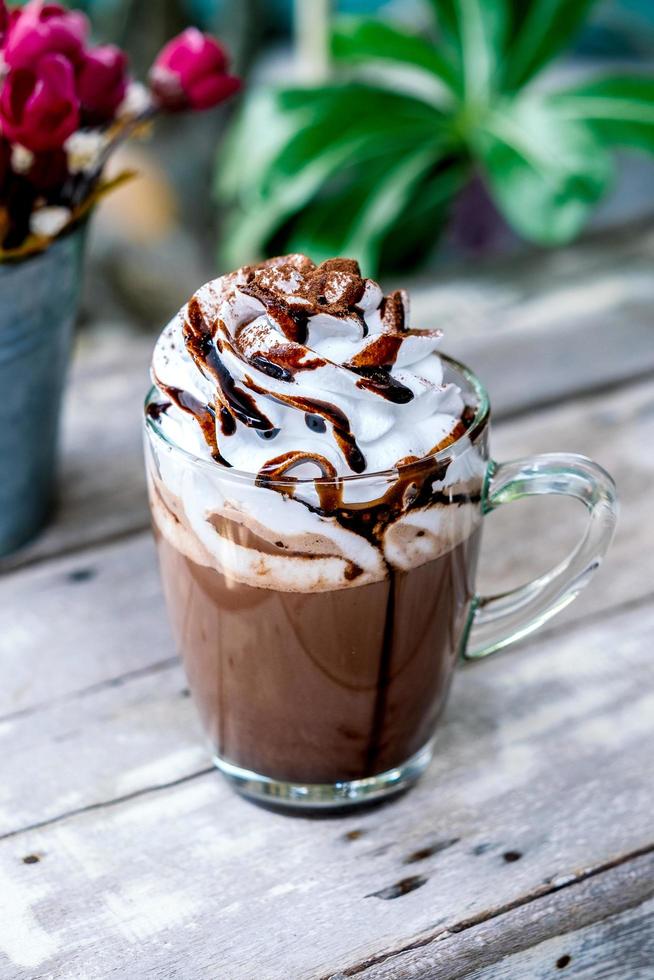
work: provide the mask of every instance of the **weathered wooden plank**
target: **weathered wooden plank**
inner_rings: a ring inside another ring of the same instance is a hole
[[[416,322],[444,328],[447,350],[466,362],[486,381],[499,414],[516,413],[526,406],[542,405],[569,396],[570,392],[589,392],[654,370],[654,335],[651,329],[654,291],[651,269],[654,252],[654,227],[650,218],[639,226],[629,226],[594,235],[569,248],[520,254],[477,262],[474,274],[470,275],[471,261],[459,267],[445,266],[439,274],[412,285],[413,315]]]
[[[430,323],[437,314],[444,330],[470,338],[484,335],[490,326],[494,336],[516,329],[532,332],[547,328],[560,319],[570,321],[570,314],[599,318],[610,310],[646,308],[652,304],[654,286],[648,273],[654,253],[654,217],[650,216],[638,224],[631,224],[590,235],[566,248],[525,250],[509,256],[472,257],[461,263],[444,263],[438,271],[431,270],[407,283],[413,297],[412,316],[415,322]],[[407,282],[395,282],[395,288]]]
[[[652,592],[654,565],[654,523],[649,512],[646,487],[650,485],[654,471],[654,456],[648,447],[654,446],[654,385],[649,382],[632,386],[620,392],[608,393],[497,426],[492,435],[493,456],[500,461],[532,453],[562,451],[579,452],[597,460],[615,477],[620,501],[620,514],[616,536],[605,563],[586,592],[555,621],[556,629],[583,616]],[[518,584],[551,567],[554,559],[563,558],[577,540],[586,519],[583,509],[571,501],[539,498],[509,505],[487,517],[479,587],[486,593]]]
[[[397,954],[381,955],[374,964],[356,964],[329,980],[357,977],[362,980],[542,980],[561,975],[597,980],[602,977],[650,980],[654,961],[654,857],[651,852],[549,894],[526,901],[518,907],[480,923],[460,924],[455,931],[447,930],[437,933],[432,940]]]
[[[128,540],[26,569],[0,580],[0,660],[3,666],[3,683],[0,689],[0,718],[47,702],[85,688],[170,659],[174,654],[158,579],[154,546],[149,533],[145,532]]]
[[[0,717],[132,671],[148,667],[173,656],[149,532],[130,539],[0,577],[0,653],[7,681],[0,688]],[[652,575],[643,574],[654,552],[654,530],[649,511],[649,498],[643,489],[651,482],[652,458],[646,447],[654,442],[654,384],[645,382],[627,391],[577,402],[498,426],[493,439],[497,458],[507,458],[531,451],[575,449],[595,456],[617,475],[623,506],[616,540],[608,561],[587,593],[564,614],[568,623],[588,613],[643,596],[652,590]],[[508,507],[489,517],[479,586],[485,591],[493,591],[536,575],[571,548],[583,523],[584,513],[571,502],[537,500]]]
[[[654,900],[650,900],[641,907],[628,910],[580,931],[566,941],[566,937],[554,937],[542,943],[532,951],[527,951],[518,957],[508,956],[506,962],[471,974],[469,980],[512,980],[520,976],[534,980],[548,980],[554,971],[568,971],[568,975],[584,980],[599,980],[603,978],[623,978],[627,980],[651,980],[654,970]]]
[[[519,414],[526,406],[531,409],[565,400],[573,392],[580,395],[605,389],[635,378],[651,375],[654,371],[654,332],[651,328],[653,305],[631,314],[625,311],[611,312],[598,317],[589,314],[585,318],[571,309],[570,320],[554,320],[547,330],[540,330],[531,334],[520,329],[508,330],[490,340],[487,327],[485,340],[461,338],[448,347],[455,356],[472,367],[481,379],[487,380],[492,401],[498,408],[500,417]]]
[[[474,367],[490,389],[496,418],[654,371],[654,333],[651,328],[654,293],[651,266],[654,255],[654,233],[651,223],[606,236],[601,234],[562,251],[524,255],[485,262],[472,275],[469,267],[445,267],[439,276],[412,284],[415,322],[443,325],[448,350]],[[99,325],[82,335],[65,420],[61,500],[55,522],[36,543],[0,563],[1,572],[63,552],[79,549],[147,526],[140,444],[140,415],[156,324],[151,336],[121,330],[116,324]]]
[[[195,711],[191,703],[181,665],[176,660],[159,669],[131,675],[119,684],[108,684],[55,700],[49,705],[0,722],[0,746],[5,765],[5,779],[0,786],[0,838],[27,826],[57,818],[62,814],[177,781],[199,772],[210,765]]]
[[[267,812],[237,799],[214,773],[14,835],[0,844],[0,887],[9,912],[0,921],[0,973],[9,980],[72,976],[87,980],[126,975],[138,950],[140,977],[312,978],[333,975],[385,952],[402,949],[476,919],[485,922],[526,897],[556,888],[654,844],[651,823],[652,788],[645,776],[654,750],[651,643],[654,605],[646,604],[532,643],[528,656],[503,655],[459,673],[440,735],[436,757],[425,779],[411,794],[382,809],[325,821],[294,820]],[[118,735],[123,725],[104,704],[107,718],[88,739],[82,731],[59,744],[58,768],[67,794],[97,778],[105,790],[124,777]],[[171,708],[141,706],[142,723],[157,747],[174,711],[186,711],[174,689]],[[41,760],[32,753],[32,766],[53,766],[52,751]],[[152,761],[158,782],[166,773],[164,764]]]

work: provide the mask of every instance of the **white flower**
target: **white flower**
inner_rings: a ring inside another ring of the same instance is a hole
[[[121,120],[126,119],[136,118],[150,108],[152,103],[151,97],[148,89],[141,82],[131,82],[128,87],[126,94],[116,113],[116,117]]]
[[[20,144],[17,143],[12,145],[11,154],[11,164],[15,173],[22,174],[28,173],[31,168],[34,161],[34,153]]]
[[[34,211],[30,218],[30,231],[36,235],[50,238],[54,238],[61,232],[71,219],[72,214],[71,210],[65,207],[55,206],[46,206]]]
[[[64,148],[67,155],[68,167],[71,174],[75,174],[93,171],[107,142],[104,134],[96,130],[81,130],[74,133],[65,141]]]

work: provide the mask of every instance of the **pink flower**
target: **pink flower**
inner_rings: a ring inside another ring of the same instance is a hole
[[[11,11],[3,55],[6,63],[10,68],[35,68],[40,58],[47,54],[63,54],[74,64],[80,60],[88,31],[88,20],[80,11],[68,11],[57,3],[45,3],[41,0],[32,0],[21,10]]]
[[[78,128],[80,119],[79,102],[76,92],[74,68],[66,58],[58,54],[45,54],[34,70],[21,68],[10,71],[0,94],[0,121],[3,134],[10,140],[21,144],[34,152],[53,150],[61,147],[67,138]]]
[[[157,58],[150,74],[150,82],[153,94],[161,108],[172,112],[189,108],[198,110],[207,109],[227,99],[240,88],[241,80],[228,74],[228,56],[225,50],[216,40],[194,28],[189,28],[165,46]]]
[[[0,0],[0,44],[3,44],[9,21],[9,16],[5,1],[6,0]]]
[[[112,45],[106,45],[87,50],[77,76],[77,89],[81,105],[84,124],[99,125],[112,119],[118,107],[124,99],[127,89],[127,60],[125,54],[118,48]]]

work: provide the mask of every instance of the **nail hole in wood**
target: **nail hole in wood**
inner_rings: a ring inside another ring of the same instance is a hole
[[[504,861],[508,863],[512,863],[517,861],[521,859],[523,855],[520,851],[514,850],[510,850],[503,853],[503,857]]]
[[[35,854],[31,854],[23,857],[22,859],[22,863],[28,865],[36,864],[40,862],[40,857]]]
[[[459,842],[460,838],[452,838],[435,842],[421,849],[416,850],[407,856],[404,861],[405,864],[415,863],[426,859],[438,853],[451,847]]]
[[[385,900],[391,900],[405,895],[421,887],[428,882],[428,878],[424,876],[411,876],[377,892],[371,893],[365,897],[376,897]]]
[[[556,969],[563,969],[568,966],[571,961],[571,955],[565,954],[559,958],[556,962]]]
[[[97,571],[92,568],[81,568],[73,571],[68,574],[68,579],[71,583],[78,584],[91,580],[97,575]]]

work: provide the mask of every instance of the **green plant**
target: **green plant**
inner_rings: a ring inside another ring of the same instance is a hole
[[[436,241],[456,197],[473,175],[480,173],[495,204],[511,227],[528,241],[555,246],[574,238],[612,182],[612,150],[619,146],[654,152],[654,77],[610,73],[555,91],[533,86],[534,79],[571,40],[589,12],[594,0],[428,0],[433,22],[432,36],[414,34],[376,18],[338,21],[333,32],[333,57],[340,74],[331,83],[310,88],[290,87],[253,91],[236,123],[220,161],[217,195],[232,207],[224,239],[223,260],[232,265],[274,251],[307,251],[318,260],[337,253],[357,256],[368,273],[426,252]]]

